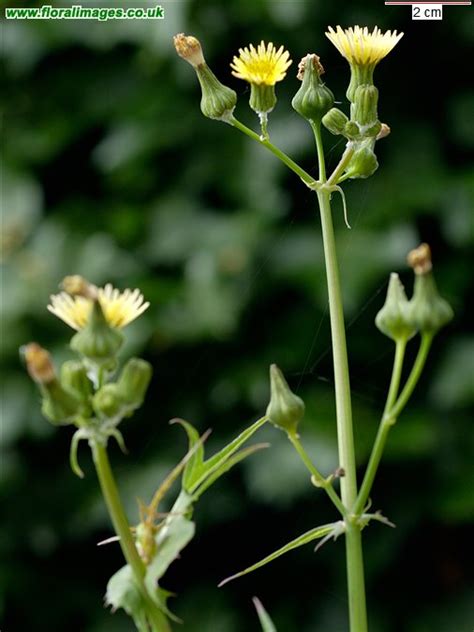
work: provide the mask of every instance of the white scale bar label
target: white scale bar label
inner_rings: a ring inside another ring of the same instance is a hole
[[[422,4],[412,4],[412,20],[443,20],[443,4],[432,4],[424,3]]]

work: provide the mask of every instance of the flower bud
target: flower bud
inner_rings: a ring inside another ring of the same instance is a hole
[[[409,303],[403,286],[397,273],[391,273],[386,299],[384,305],[376,316],[375,322],[378,329],[387,336],[396,342],[402,340],[408,340],[415,335],[417,329],[412,324],[409,317]]]
[[[135,408],[139,407],[142,403],[152,376],[152,368],[150,364],[142,359],[132,358],[127,363],[122,370],[120,377],[117,383],[119,393],[123,401],[129,406]]]
[[[122,398],[117,384],[109,383],[101,387],[95,394],[92,401],[92,405],[95,412],[99,417],[112,418],[120,416],[125,408],[125,404]]]
[[[348,122],[348,117],[342,111],[337,108],[333,107],[322,117],[322,122],[325,128],[331,133],[335,135],[343,134],[345,127]]]
[[[100,304],[98,300],[94,300],[90,316],[85,327],[73,336],[70,344],[71,348],[92,361],[98,363],[102,363],[114,357],[117,353],[123,342],[123,335],[116,329],[110,327],[106,320]]]
[[[324,70],[316,54],[309,54],[302,59],[299,65],[299,69],[298,78],[302,80],[302,84],[292,101],[292,106],[301,116],[310,121],[319,123],[324,115],[331,109],[334,104],[334,95],[321,81],[320,77]]]
[[[344,136],[349,140],[356,140],[360,138],[360,129],[357,123],[349,120],[344,127],[342,134]]]
[[[42,408],[43,415],[50,421],[55,424],[69,424],[74,423],[75,418],[82,412],[81,402],[70,392],[65,389],[57,379],[40,387],[43,395]]]
[[[378,168],[378,162],[373,149],[375,141],[372,139],[366,139],[359,144],[348,165],[345,172],[346,176],[352,178],[366,178],[372,175]]]
[[[437,331],[449,322],[454,316],[453,311],[449,304],[439,295],[432,272],[431,252],[428,244],[421,244],[418,248],[410,252],[408,256],[408,263],[414,269],[415,275],[415,282],[413,296],[409,304],[409,316],[413,324],[420,332],[434,335]]]
[[[87,400],[91,396],[93,391],[91,382],[88,377],[87,370],[82,362],[72,360],[64,362],[61,368],[60,380],[63,387],[70,391],[80,399]]]
[[[224,120],[230,119],[237,102],[237,95],[235,91],[225,86],[218,80],[210,69],[205,63],[196,68],[197,77],[201,86],[202,94],[200,105],[203,115],[211,119]]]
[[[355,100],[351,108],[352,120],[356,121],[361,127],[374,124],[378,119],[377,109],[378,101],[378,89],[372,85],[360,85],[355,92]]]
[[[72,423],[75,417],[79,413],[80,407],[80,402],[74,395],[62,387],[56,376],[50,355],[46,350],[36,343],[30,343],[21,349],[27,368],[29,374],[32,378],[39,386],[43,397],[42,406],[42,412],[48,420],[55,424],[67,424]]]
[[[295,434],[299,423],[304,414],[305,408],[304,402],[295,394],[290,389],[280,369],[273,363],[270,368],[271,392],[270,402],[266,410],[266,414],[272,424],[290,434]]]
[[[237,100],[237,94],[231,89],[223,85],[216,77],[206,63],[203,54],[201,45],[198,39],[192,36],[187,36],[182,33],[177,35],[173,38],[176,51],[178,55],[190,63],[195,70],[201,87],[202,95],[200,106],[203,114],[208,118],[220,120],[229,120],[235,107]]]
[[[360,129],[357,123],[353,121],[348,121],[344,128],[343,133],[343,135],[347,138],[351,140],[356,139],[360,137]]]

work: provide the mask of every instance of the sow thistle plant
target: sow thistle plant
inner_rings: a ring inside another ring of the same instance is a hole
[[[191,424],[181,419],[172,420],[184,428],[189,439],[189,451],[165,478],[148,504],[138,501],[138,523],[132,526],[125,514],[108,456],[109,440],[114,438],[125,453],[125,444],[120,427],[142,404],[152,376],[152,366],[140,358],[131,358],[121,368],[117,357],[125,337],[121,330],[142,314],[150,306],[138,289],[121,292],[109,285],[99,288],[77,275],[64,278],[61,293],[52,296],[47,309],[76,331],[70,342],[70,347],[77,355],[77,359],[64,362],[57,374],[49,352],[36,343],[27,344],[22,350],[28,372],[39,388],[42,398],[42,413],[52,424],[76,427],[71,441],[70,462],[73,472],[82,478],[84,474],[78,463],[78,447],[81,440],[88,441],[101,490],[116,534],[103,543],[119,541],[126,564],[112,576],[107,586],[106,601],[113,609],[123,608],[132,618],[139,632],[167,632],[171,630],[171,621],[180,621],[166,606],[170,593],[161,586],[161,580],[169,566],[194,536],[193,509],[200,496],[223,474],[249,455],[267,445],[263,444],[242,447],[266,421],[266,416],[259,419],[220,451],[205,460],[204,445],[208,432],[201,437]],[[159,506],[173,484],[181,475],[181,489],[169,513],[159,514]]]
[[[108,457],[110,439],[114,439],[125,452],[122,424],[142,405],[152,376],[152,366],[141,358],[131,358],[121,366],[119,352],[125,339],[122,330],[149,307],[139,289],[120,291],[108,284],[101,288],[76,275],[63,279],[62,292],[52,297],[47,309],[76,331],[69,344],[77,359],[66,361],[57,373],[49,353],[35,342],[24,346],[23,353],[29,374],[40,388],[43,415],[53,424],[76,428],[71,440],[70,461],[73,472],[83,478],[78,458],[79,442],[87,441],[115,534],[106,541],[118,541],[126,563],[109,579],[105,601],[115,610],[121,607],[129,614],[140,632],[171,632],[172,623],[180,620],[168,609],[169,592],[162,585],[165,572],[195,535],[194,509],[200,497],[229,469],[267,444],[243,445],[267,422],[284,432],[309,474],[311,485],[326,492],[338,515],[332,523],[315,526],[256,563],[222,581],[220,586],[251,572],[302,545],[317,541],[316,550],[330,539],[345,538],[350,632],[368,632],[361,532],[373,521],[394,526],[379,510],[370,512],[370,494],[389,433],[405,408],[422,373],[434,336],[453,316],[450,306],[439,296],[433,275],[430,247],[424,243],[407,255],[415,276],[413,295],[409,301],[397,273],[390,275],[386,300],[376,317],[376,327],[395,342],[391,382],[372,451],[362,482],[357,481],[347,349],[331,200],[334,192],[341,194],[347,224],[347,209],[341,184],[349,179],[371,177],[378,167],[375,144],[390,133],[389,126],[378,119],[378,91],[372,79],[376,65],[394,48],[403,34],[358,26],[344,30],[339,26],[325,34],[350,64],[351,76],[347,94],[350,105],[348,114],[335,107],[335,96],[322,80],[324,69],[318,54],[308,54],[299,62],[297,77],[301,84],[292,101],[292,108],[308,122],[314,135],[319,171],[315,178],[270,141],[269,116],[277,104],[275,85],[285,78],[292,62],[288,50],[263,42],[240,49],[231,62],[232,75],[250,84],[250,107],[258,115],[259,129],[256,133],[234,116],[237,93],[220,82],[206,63],[200,42],[193,36],[175,35],[175,51],[193,66],[201,87],[201,110],[206,117],[225,122],[273,153],[315,193],[319,208],[327,278],[334,370],[338,459],[334,472],[324,474],[306,451],[299,433],[305,404],[292,390],[276,363],[270,367],[270,401],[264,415],[213,456],[205,458],[204,443],[210,431],[201,435],[187,420],[175,419],[187,434],[189,450],[159,486],[148,504],[139,500],[135,525],[126,516]],[[345,139],[345,148],[334,172],[327,174],[322,129]],[[253,599],[263,632],[275,632],[276,628],[258,598]],[[178,478],[182,486],[168,513],[159,513],[160,505]],[[407,343],[417,337],[419,349],[411,368],[403,372]]]
[[[392,375],[386,402],[365,474],[360,485],[357,479],[349,373],[344,317],[331,203],[333,193],[338,192],[342,197],[345,221],[348,225],[346,202],[341,185],[345,180],[371,177],[378,168],[376,143],[390,134],[390,126],[379,119],[378,108],[379,91],[374,84],[374,69],[402,38],[403,33],[357,26],[346,29],[328,27],[326,35],[350,65],[350,80],[346,95],[350,105],[347,114],[335,106],[335,97],[323,81],[324,69],[318,54],[308,54],[299,62],[297,78],[302,82],[291,103],[294,110],[308,122],[313,132],[319,172],[315,178],[269,140],[268,118],[276,103],[275,84],[284,79],[291,64],[290,55],[283,47],[263,42],[240,49],[231,64],[232,74],[250,84],[250,106],[259,116],[260,130],[256,132],[242,123],[234,114],[237,98],[235,92],[220,82],[206,64],[201,46],[195,37],[178,34],[174,40],[176,52],[194,67],[202,88],[201,109],[204,115],[227,123],[271,152],[292,171],[316,194],[320,215],[327,281],[333,355],[339,464],[327,477],[318,468],[306,451],[299,435],[299,425],[304,413],[304,404],[290,389],[277,365],[271,367],[271,400],[266,413],[271,422],[285,433],[310,475],[311,484],[325,491],[339,514],[339,519],[330,524],[314,527],[250,567],[227,578],[221,585],[257,569],[294,548],[319,540],[317,548],[330,539],[345,537],[350,628],[351,632],[368,631],[361,532],[373,520],[393,526],[379,511],[369,513],[371,490],[389,433],[407,404],[423,370],[434,335],[452,318],[451,308],[438,294],[433,276],[430,249],[426,243],[409,253],[408,262],[415,272],[414,293],[409,301],[397,273],[391,274],[386,300],[376,319],[378,329],[394,341],[395,349]],[[327,173],[322,133],[322,128],[345,139],[345,147],[339,162],[332,173]],[[406,346],[416,335],[420,340],[418,352],[403,384],[402,376]],[[258,602],[259,620],[266,631],[276,629]],[[335,479],[339,480],[340,493],[336,490]]]

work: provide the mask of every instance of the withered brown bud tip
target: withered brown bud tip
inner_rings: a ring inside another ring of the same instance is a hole
[[[205,63],[201,45],[198,39],[193,36],[188,36],[181,32],[173,37],[174,46],[178,55],[190,63],[193,67],[197,67]]]
[[[418,275],[422,275],[426,274],[431,271],[432,267],[431,252],[429,245],[427,243],[423,243],[408,254],[407,259],[408,265],[413,268],[414,272]]]
[[[26,345],[21,350],[25,361],[28,372],[32,379],[38,383],[43,384],[47,384],[51,382],[55,379],[55,373],[50,354],[46,350],[36,343],[33,342]]]
[[[60,286],[66,293],[72,296],[81,296],[86,298],[95,299],[97,296],[97,288],[83,277],[79,275],[71,275],[65,277],[61,283]]]
[[[298,65],[298,70],[297,79],[302,81],[304,76],[304,72],[306,67],[306,62],[311,61],[312,62],[319,75],[323,75],[325,71],[320,61],[320,57],[315,54],[309,54],[302,58]]]

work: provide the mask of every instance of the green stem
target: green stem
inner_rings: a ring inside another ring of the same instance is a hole
[[[353,507],[357,496],[357,487],[355,453],[352,419],[352,411],[348,361],[343,308],[338,266],[335,237],[330,204],[330,193],[326,190],[317,191],[321,220],[327,280],[331,328],[334,372],[339,462],[344,471],[344,475],[341,479],[341,491],[342,501],[347,511]],[[360,526],[346,517],[346,556],[350,628],[351,632],[368,632],[366,606],[364,569]],[[329,179],[328,184],[338,181],[338,173],[344,169],[352,154],[352,149],[349,145],[335,171]],[[324,155],[320,159],[320,173],[324,173]]]
[[[341,479],[341,490],[343,503],[348,508],[352,507],[355,501],[357,489],[355,457],[348,362],[343,310],[334,231],[331,213],[329,194],[325,191],[319,191],[318,198],[320,209],[328,290],[333,353],[337,425],[339,453],[339,465],[344,469],[345,475]]]
[[[350,632],[368,632],[364,570],[361,530],[360,526],[346,522],[346,531],[345,535],[346,551],[346,568],[348,587],[349,614],[350,620]]]
[[[232,118],[229,123],[257,142],[265,147],[270,151],[289,168],[295,173],[310,187],[314,182],[314,178],[303,169],[287,155],[269,141],[268,138],[261,137],[252,130],[233,117]]]
[[[331,175],[328,180],[328,185],[333,185],[338,184],[341,180],[341,176],[351,159],[354,153],[355,149],[353,143],[349,142],[342,156],[340,161]]]
[[[317,152],[319,169],[319,179],[322,183],[326,181],[326,169],[324,155],[324,149],[322,141],[321,130],[321,122],[317,123],[318,122],[311,121],[311,127],[312,127],[315,139]]]
[[[380,461],[383,453],[388,435],[393,422],[387,415],[388,411],[393,407],[398,393],[407,341],[405,338],[397,341],[390,386],[383,414],[372,450],[363,481],[353,511],[354,515],[359,515],[363,510],[368,500]]]
[[[391,384],[383,415],[375,441],[364,478],[363,483],[353,510],[354,515],[359,515],[363,510],[369,497],[372,487],[384,450],[389,432],[406,405],[423,371],[433,338],[432,334],[423,334],[418,352],[412,370],[398,399],[396,399],[398,391],[407,340],[398,341],[397,345]]]
[[[396,402],[386,413],[387,418],[396,420],[406,405],[418,382],[426,362],[433,338],[433,333],[424,333],[422,335],[420,345],[416,359],[411,372],[403,389],[399,397]]]
[[[353,507],[357,496],[356,471],[349,375],[343,310],[334,232],[330,203],[330,192],[326,189],[317,190],[321,218],[328,290],[332,339],[335,385],[339,462],[345,473],[341,480],[341,491],[346,527],[346,550],[348,581],[350,625],[351,632],[367,632],[367,621],[363,562],[360,526],[347,518],[347,511]],[[262,138],[233,117],[229,123],[265,147],[301,178],[306,185],[315,190],[315,180],[290,158],[266,139]],[[349,143],[337,167],[326,183],[330,186],[336,184],[351,158],[354,151],[353,144]],[[326,172],[320,130],[316,130],[315,134],[318,156],[320,180],[323,185]]]
[[[312,475],[315,485],[324,489],[333,503],[344,518],[346,515],[346,510],[340,498],[337,493],[333,488],[331,480],[324,477],[315,466],[301,443],[297,434],[295,433],[288,433],[288,437],[306,467]]]
[[[93,458],[102,493],[109,512],[110,517],[116,533],[119,537],[120,545],[125,559],[130,566],[147,607],[147,614],[153,626],[153,632],[171,632],[170,626],[166,618],[153,602],[147,592],[144,582],[146,569],[137,551],[111,468],[106,447],[96,440],[92,445]]]

